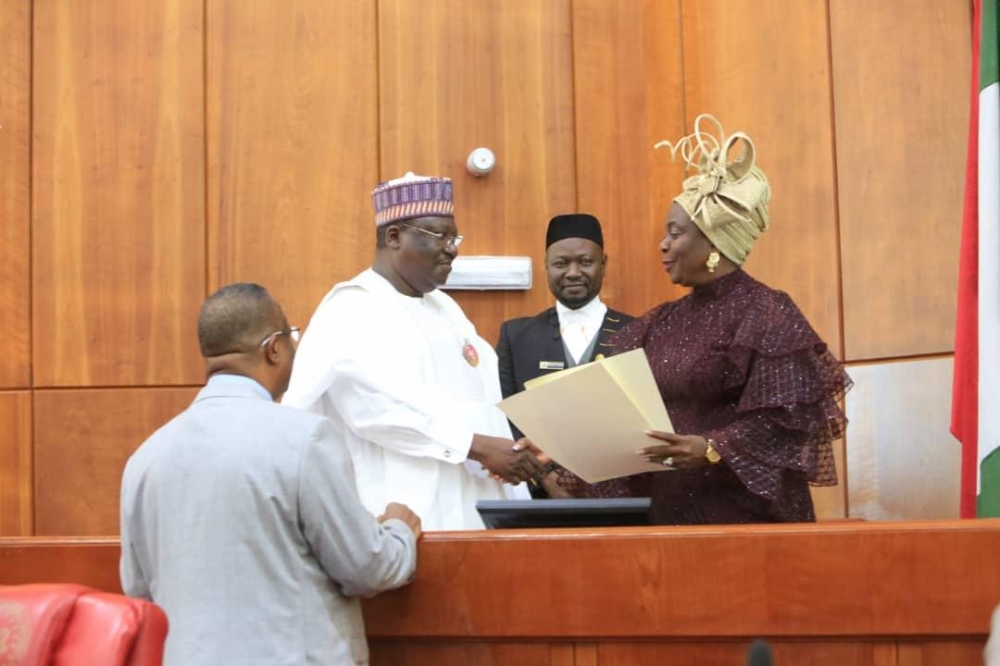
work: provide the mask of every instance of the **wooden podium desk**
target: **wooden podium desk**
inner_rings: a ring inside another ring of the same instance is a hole
[[[776,664],[950,666],[979,665],[992,610],[1000,601],[1000,520],[883,523],[843,522],[767,527],[627,528],[427,533],[420,544],[418,577],[411,586],[364,602],[373,664],[612,666],[631,664],[697,664],[701,666],[741,665],[748,641],[761,635],[772,641]],[[0,538],[0,584],[71,581],[120,592],[117,571],[119,548],[117,539]]]

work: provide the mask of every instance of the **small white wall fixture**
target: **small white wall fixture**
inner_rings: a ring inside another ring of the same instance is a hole
[[[530,257],[508,256],[480,256],[455,257],[452,266],[452,270],[443,289],[450,290],[529,290],[532,285],[532,263]]]

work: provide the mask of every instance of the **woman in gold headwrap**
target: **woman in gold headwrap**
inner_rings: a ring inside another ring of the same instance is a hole
[[[573,496],[652,496],[654,522],[664,524],[741,523],[816,520],[808,484],[829,485],[837,483],[831,443],[843,435],[846,420],[838,402],[851,381],[788,295],[762,284],[740,269],[758,236],[768,228],[771,191],[765,173],[755,166],[754,143],[743,132],[726,137],[716,118],[705,114],[695,119],[695,132],[674,144],[662,142],[699,172],[686,180],[667,213],[664,237],[660,244],[662,262],[672,282],[693,288],[689,295],[657,307],[621,330],[612,340],[616,354],[643,347],[677,433],[649,433],[656,441],[639,454],[676,471],[649,473],[587,486],[561,469],[545,483],[559,496],[559,487]],[[713,124],[716,134],[703,131],[703,123]]]

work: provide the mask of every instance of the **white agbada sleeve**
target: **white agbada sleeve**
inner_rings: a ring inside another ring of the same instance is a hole
[[[985,666],[1000,666],[1000,605],[998,605],[994,611],[992,618],[991,631],[984,653],[984,660]]]
[[[450,463],[462,463],[467,457],[474,433],[465,421],[458,417],[462,408],[453,400],[429,390],[420,360],[426,353],[424,341],[418,340],[410,322],[398,316],[398,309],[381,307],[380,299],[358,287],[347,287],[335,291],[322,302],[312,319],[297,351],[291,383],[281,403],[322,414],[330,406],[357,437],[410,456],[427,457]]]

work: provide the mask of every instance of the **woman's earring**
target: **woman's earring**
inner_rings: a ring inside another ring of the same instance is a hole
[[[718,252],[713,250],[709,255],[706,263],[706,267],[709,273],[714,273],[720,261],[720,256]]]

